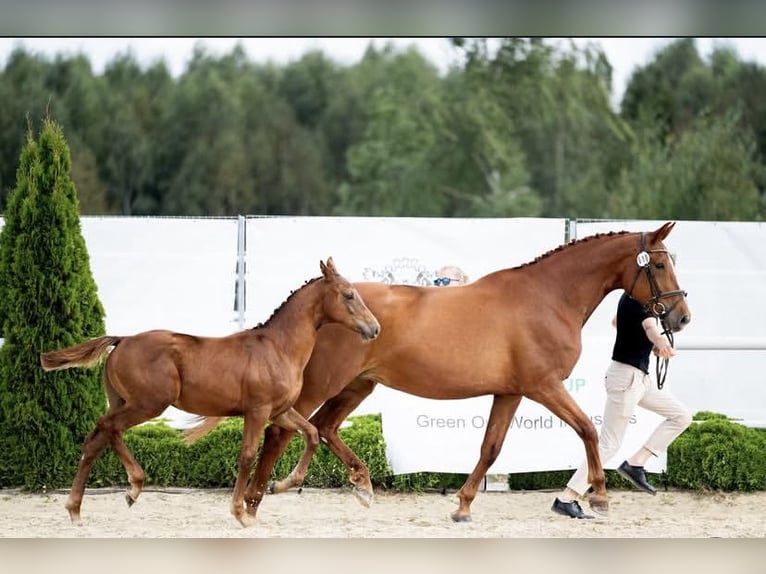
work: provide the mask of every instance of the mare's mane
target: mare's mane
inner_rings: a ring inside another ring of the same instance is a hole
[[[544,259],[578,245],[594,240],[603,238],[629,234],[631,232],[625,231],[612,231],[605,233],[599,233],[569,242],[561,245],[537,257],[532,261],[524,263],[512,268],[513,269],[521,269],[538,263]]]
[[[323,276],[319,276],[308,280],[302,286],[295,290],[291,291],[287,298],[274,310],[269,318],[265,322],[259,323],[254,327],[251,330],[267,327],[271,323],[274,318],[288,303],[292,299],[295,294],[307,286],[323,278]]]

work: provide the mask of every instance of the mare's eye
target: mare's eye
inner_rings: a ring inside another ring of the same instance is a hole
[[[665,263],[663,262],[659,262],[656,264],[656,268],[659,269],[664,269],[665,267]]]
[[[354,298],[354,293],[352,292],[344,292],[343,295],[346,300],[353,300]]]

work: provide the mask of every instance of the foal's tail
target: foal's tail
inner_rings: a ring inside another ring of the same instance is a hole
[[[104,336],[99,338],[93,339],[77,345],[62,349],[39,354],[42,367],[46,371],[62,369],[73,367],[91,367],[98,363],[109,348],[117,345],[124,337],[110,336]]]

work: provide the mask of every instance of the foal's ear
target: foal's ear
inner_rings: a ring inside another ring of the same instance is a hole
[[[669,234],[674,227],[676,222],[667,222],[659,228],[652,233],[652,242],[656,242],[663,241]]]
[[[338,273],[335,267],[332,257],[327,258],[327,263],[325,263],[320,260],[320,268],[322,273],[325,278],[330,278],[331,276],[338,275]]]

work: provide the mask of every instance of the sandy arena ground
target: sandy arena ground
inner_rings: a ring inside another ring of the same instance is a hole
[[[68,493],[29,494],[0,490],[0,538],[407,538],[704,538],[750,538],[766,536],[766,493],[695,493],[676,491],[659,492],[655,498],[637,491],[610,491],[610,516],[589,520],[572,520],[549,511],[556,492],[545,491],[479,492],[472,506],[473,522],[458,524],[451,521],[448,514],[457,507],[454,493],[397,494],[378,491],[371,508],[364,508],[348,489],[332,490],[305,489],[301,492],[267,496],[261,506],[256,524],[248,529],[242,528],[229,513],[230,490],[146,489],[132,509],[126,505],[123,490],[111,489],[86,490],[82,508],[83,525],[71,525],[64,504]]]

